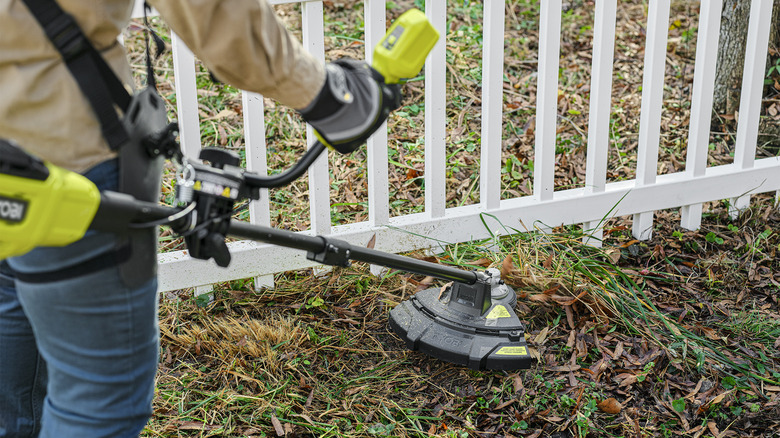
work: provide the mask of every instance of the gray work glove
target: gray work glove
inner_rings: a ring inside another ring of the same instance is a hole
[[[326,65],[326,78],[324,86],[310,105],[300,111],[304,120],[313,126],[320,141],[327,146],[343,154],[350,153],[362,145],[382,124],[392,110],[400,107],[401,99],[400,84],[385,84],[383,76],[365,62],[345,58]]]

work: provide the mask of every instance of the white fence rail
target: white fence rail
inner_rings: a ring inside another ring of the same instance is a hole
[[[702,203],[730,198],[735,209],[745,208],[753,194],[780,190],[780,157],[756,159],[756,145],[773,0],[753,0],[733,164],[707,167],[707,154],[722,0],[701,1],[686,166],[683,172],[657,175],[670,0],[649,1],[636,176],[634,180],[606,183],[617,0],[596,0],[590,96],[585,188],[554,190],[562,0],[540,1],[538,75],[533,196],[501,200],[501,169],[505,2],[497,0],[484,0],[480,204],[446,209],[446,149],[445,40],[436,44],[425,67],[425,212],[390,218],[389,212],[387,134],[383,129],[369,141],[367,162],[369,213],[367,222],[331,227],[328,173],[328,163],[324,155],[309,171],[311,229],[305,233],[337,236],[355,245],[364,245],[376,234],[376,250],[399,252],[432,247],[436,242],[453,243],[491,237],[489,233],[505,234],[504,226],[519,229],[539,223],[548,226],[581,224],[591,230],[609,213],[609,217],[634,215],[633,235],[643,240],[651,237],[654,211],[681,207],[682,226],[690,230],[700,227]],[[315,266],[300,251],[247,241],[229,243],[233,259],[229,268],[218,268],[214,263],[191,259],[185,251],[160,254],[160,290],[170,290],[254,277]],[[201,147],[194,56],[174,34],[172,38],[179,123],[184,154],[194,158]],[[247,168],[260,173],[266,172],[266,152],[262,97],[249,92],[243,96]],[[302,3],[303,44],[316,56],[324,59],[323,7],[320,1]],[[366,49],[374,46],[385,33],[385,0],[365,0]],[[446,1],[425,0],[426,13],[443,37],[446,33]],[[251,207],[251,223],[270,224],[269,201],[266,194]]]

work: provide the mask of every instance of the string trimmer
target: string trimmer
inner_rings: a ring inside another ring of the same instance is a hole
[[[357,246],[326,236],[312,236],[231,220],[236,202],[259,199],[260,189],[284,186],[302,175],[326,147],[316,141],[295,165],[281,174],[264,176],[240,169],[240,157],[233,152],[214,148],[204,148],[198,157],[210,165],[183,160],[177,181],[177,207],[142,202],[126,194],[98,190],[93,183],[82,176],[37,159],[9,142],[1,141],[0,146],[0,259],[23,254],[37,246],[63,246],[80,239],[88,229],[119,233],[128,229],[165,225],[184,238],[191,256],[200,259],[213,259],[218,266],[227,267],[232,257],[225,242],[227,235],[306,251],[308,260],[332,266],[349,266],[351,261],[359,261],[452,281],[450,287],[423,290],[392,309],[389,316],[390,326],[405,342],[407,347],[446,361],[476,369],[504,370],[529,368],[532,362],[524,337],[524,327],[515,313],[516,293],[502,281],[498,270],[469,271]],[[438,34],[420,11],[411,10],[401,16],[375,48],[373,65],[391,84],[416,75],[420,70],[428,53],[438,39]],[[177,151],[158,151],[170,157],[178,155]]]

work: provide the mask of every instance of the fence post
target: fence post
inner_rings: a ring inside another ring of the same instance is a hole
[[[175,76],[175,90],[177,98],[177,115],[181,148],[184,155],[189,159],[199,161],[198,156],[202,146],[200,135],[195,64],[195,57],[193,53],[175,33],[171,32],[172,47]],[[193,292],[194,296],[208,295],[209,300],[213,300],[213,285],[201,285],[194,288]]]
[[[389,222],[389,194],[388,171],[388,140],[387,123],[385,122],[369,139],[367,143],[368,207],[369,222],[372,227],[386,226]],[[370,65],[373,61],[373,49],[382,39],[386,31],[386,8],[384,0],[365,0],[364,4],[365,40],[365,59]],[[386,267],[371,264],[370,271],[373,275],[381,276],[387,271]]]
[[[195,59],[194,55],[175,33],[171,31],[173,62],[175,74],[175,90],[177,98],[177,115],[181,147],[184,154],[190,159],[197,160],[201,147],[195,67]]]

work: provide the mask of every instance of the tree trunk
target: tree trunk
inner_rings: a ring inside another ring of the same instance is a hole
[[[713,107],[716,123],[720,115],[734,116],[739,106],[745,52],[751,0],[724,0],[719,41]],[[765,78],[773,79],[772,84],[768,84],[764,90],[765,106],[759,129],[759,146],[767,145],[776,153],[780,145],[780,116],[771,116],[765,110],[780,97],[780,90],[774,84],[774,78],[780,86],[780,72],[774,72],[770,77],[765,74]],[[780,0],[775,0],[774,4],[766,70],[770,68],[780,56]]]
[[[731,115],[738,109],[744,63],[744,58],[751,0],[725,0],[722,13],[720,38],[718,45],[718,51],[713,109],[717,115]]]

